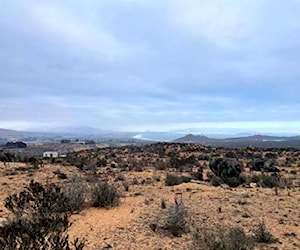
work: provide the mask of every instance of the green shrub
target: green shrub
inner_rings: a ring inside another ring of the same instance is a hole
[[[178,185],[184,183],[190,182],[191,180],[191,178],[186,176],[178,176],[173,174],[169,174],[169,172],[166,177],[165,184],[167,186],[171,186]]]
[[[120,199],[120,195],[116,187],[111,185],[106,182],[102,183],[98,183],[93,186],[92,191],[92,205],[95,207],[100,207],[107,208],[112,207],[118,204]]]
[[[210,180],[211,185],[216,186],[214,187],[220,186],[223,182],[221,178],[217,176],[215,176],[213,175]]]
[[[209,164],[209,167],[214,174],[218,177],[222,179],[222,181],[232,187],[236,187],[242,183],[242,181],[240,178],[240,176],[242,172],[242,168],[238,162],[236,160],[228,158],[212,158]]]
[[[229,177],[226,181],[226,184],[230,187],[235,188],[233,187],[237,187],[243,183],[245,182],[239,177],[240,178],[234,177],[230,178]]]

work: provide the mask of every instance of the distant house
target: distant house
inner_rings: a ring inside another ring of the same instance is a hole
[[[78,144],[83,144],[83,145],[87,143],[84,141],[79,141],[79,140],[75,142]]]
[[[46,158],[58,158],[59,157],[59,153],[56,151],[47,151],[43,153],[43,157]]]
[[[26,148],[27,146],[27,144],[23,142],[19,141],[15,142],[8,142],[5,144],[5,148],[9,149],[18,148]]]

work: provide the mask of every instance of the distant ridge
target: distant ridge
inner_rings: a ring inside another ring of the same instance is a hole
[[[300,135],[294,136],[275,136],[258,134],[249,136],[231,137],[223,139],[211,138],[205,135],[193,134],[190,133],[182,137],[175,139],[180,134],[164,132],[140,132],[142,133],[134,132],[112,132],[86,127],[68,127],[67,132],[38,132],[20,131],[0,128],[0,144],[6,143],[8,141],[12,141],[23,140],[27,142],[38,141],[58,141],[62,139],[80,138],[85,139],[105,138],[118,139],[123,138],[128,139],[150,141],[148,140],[157,141],[163,141],[181,143],[194,143],[203,144],[216,147],[230,147],[234,148],[241,147],[250,147],[248,146],[267,148],[295,148],[300,149]],[[64,129],[60,128],[58,131]],[[149,140],[145,139],[149,138]]]
[[[173,141],[179,143],[193,143],[204,144],[217,147],[246,147],[250,146],[257,147],[266,147],[270,148],[272,147],[293,148],[300,148],[300,136],[293,136],[289,137],[283,136],[255,135],[243,137],[232,138],[218,139],[210,138],[206,136],[202,135],[197,135],[189,134],[179,138]]]
[[[24,133],[24,132],[13,130],[0,128],[0,137],[13,136],[15,135]]]
[[[131,138],[137,133],[129,132],[116,132],[104,131],[99,129],[95,129],[88,127],[66,127],[64,128],[59,128],[56,133],[54,130],[48,131],[22,131],[12,130],[0,128],[0,145],[10,141],[38,142],[58,142],[64,139],[69,139],[74,140],[78,139],[85,140],[94,140],[103,141],[112,140],[139,141],[143,141],[141,140]],[[63,129],[66,129],[64,133]]]

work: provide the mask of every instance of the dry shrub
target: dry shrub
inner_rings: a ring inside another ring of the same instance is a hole
[[[10,250],[14,249],[19,250],[38,250],[43,249],[56,250],[60,249],[65,250],[70,250],[72,245],[69,241],[69,237],[67,231],[71,224],[69,222],[69,201],[62,191],[60,187],[53,185],[45,187],[39,183],[31,181],[25,189],[18,194],[13,195],[6,198],[4,203],[5,207],[13,213],[13,217],[7,221],[4,225],[0,227],[0,249],[6,250]],[[85,242],[77,238],[73,245],[75,250],[82,250]]]
[[[62,190],[63,193],[68,200],[69,209],[68,210],[73,213],[74,212],[78,212],[82,210],[85,200],[87,191],[86,186],[83,180],[77,177],[74,177],[70,182],[63,185]]]
[[[216,228],[212,228],[204,227],[195,231],[193,235],[193,240],[192,244],[191,249],[196,250],[250,250],[254,249],[254,243],[251,237],[247,236],[241,228],[237,227],[230,228],[226,230],[222,227],[217,226]]]
[[[166,177],[165,184],[167,186],[171,186],[178,185],[183,183],[187,183],[191,181],[191,178],[186,176],[178,176],[173,174],[169,174],[169,172]]]
[[[112,207],[118,205],[120,199],[120,195],[116,187],[107,183],[108,182],[102,182],[104,183],[99,183],[95,184],[92,188],[92,204],[94,207],[98,207],[107,208]]]
[[[264,188],[291,188],[292,186],[292,182],[290,179],[283,176],[279,174],[273,174],[269,175],[265,174],[260,174],[262,175],[258,176],[258,185]]]
[[[175,199],[175,204],[169,207],[167,215],[165,222],[165,229],[169,231],[173,236],[177,236],[177,237],[184,233],[188,231],[188,227],[187,212],[185,207],[183,203],[176,200]]]
[[[275,243],[277,241],[273,235],[268,231],[264,222],[260,222],[253,232],[254,238],[257,243],[268,243],[266,244]]]

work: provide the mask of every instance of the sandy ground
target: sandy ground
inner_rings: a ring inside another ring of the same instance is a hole
[[[119,206],[109,209],[102,209],[87,207],[78,214],[71,215],[72,225],[69,231],[71,239],[75,237],[82,237],[86,239],[86,249],[96,250],[101,249],[186,249],[191,245],[192,233],[195,228],[205,225],[220,227],[237,226],[242,227],[248,234],[259,222],[264,221],[268,228],[280,242],[265,246],[260,246],[261,249],[300,249],[300,189],[296,188],[280,190],[277,196],[273,189],[256,188],[245,188],[241,187],[232,189],[225,186],[221,187],[213,187],[206,183],[197,184],[193,183],[187,183],[167,188],[164,184],[166,172],[150,169],[143,172],[122,172],[129,184],[134,177],[139,180],[148,178],[148,180],[159,177],[160,181],[151,181],[136,185],[130,185],[129,191],[125,193],[120,181],[116,183],[122,191],[122,198]],[[5,209],[2,202],[8,195],[18,192],[32,179],[43,183],[50,182],[61,182],[53,172],[58,169],[70,176],[75,174],[82,175],[75,167],[70,166],[46,165],[38,171],[14,171],[20,166],[26,168],[26,164],[18,163],[11,163],[5,166],[0,162],[0,217],[4,218],[9,216],[9,212]],[[163,223],[167,209],[161,209],[161,200],[165,199],[168,207],[173,204],[176,197],[182,197],[183,203],[187,209],[190,227],[190,232],[176,238],[165,232],[160,231],[154,232],[149,225],[155,223],[159,224]]]

